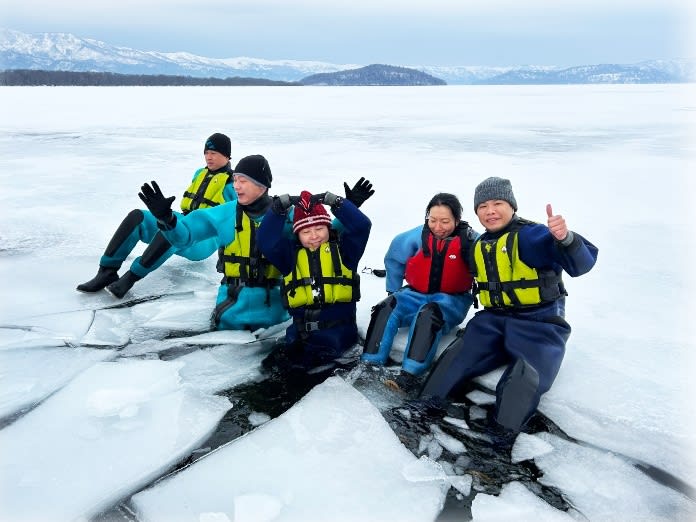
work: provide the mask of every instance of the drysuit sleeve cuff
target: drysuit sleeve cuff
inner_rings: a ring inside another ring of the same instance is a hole
[[[561,241],[558,242],[564,247],[567,247],[573,243],[574,239],[574,235],[572,231],[568,231],[568,233],[566,237]]]
[[[167,231],[173,230],[176,226],[177,220],[176,214],[172,213],[171,217],[166,221],[161,220],[157,220],[157,225],[160,230]]]

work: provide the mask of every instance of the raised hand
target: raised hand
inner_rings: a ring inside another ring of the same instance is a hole
[[[310,209],[317,204],[325,204],[334,207],[340,201],[340,197],[328,191],[323,193],[313,194],[310,198],[309,203]]]
[[[373,190],[371,182],[363,177],[361,177],[351,189],[345,181],[344,184],[346,199],[352,202],[356,207],[360,207],[363,203],[373,195],[375,191]]]
[[[289,208],[293,205],[291,197],[287,194],[281,194],[283,195],[273,197],[272,206],[273,211],[277,214],[282,215],[286,215]]]
[[[547,220],[547,224],[550,231],[554,238],[559,241],[563,241],[567,237],[569,232],[567,227],[566,222],[562,215],[554,215],[553,210],[551,204],[546,205]]]
[[[308,211],[313,207],[318,204],[323,204],[327,193],[325,191],[324,193],[320,193],[312,194],[309,200],[309,206]]]
[[[141,187],[141,191],[138,195],[158,221],[162,221],[164,223],[170,223],[173,217],[173,213],[171,209],[171,203],[175,200],[175,196],[173,196],[166,198],[163,194],[160,188],[156,182],[152,181],[152,186],[146,183]]]

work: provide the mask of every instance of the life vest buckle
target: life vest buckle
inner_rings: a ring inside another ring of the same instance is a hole
[[[304,323],[304,331],[309,332],[318,331],[320,330],[320,326],[319,321],[310,321]]]

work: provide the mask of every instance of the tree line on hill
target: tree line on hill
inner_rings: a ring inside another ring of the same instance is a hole
[[[13,70],[0,71],[0,86],[292,86],[301,85],[297,82],[290,82],[253,78],[235,77],[223,78],[199,78],[187,76],[135,74],[123,74],[107,72],[92,72],[58,71],[17,69]]]
[[[17,69],[0,71],[0,86],[287,86],[310,85],[359,86],[409,86],[446,85],[443,80],[414,69],[378,64],[373,64],[361,68],[328,73],[314,74],[295,82],[272,80],[259,78],[239,77],[217,78],[213,77],[203,78],[187,76],[156,74],[130,74],[107,72],[54,71],[47,70]]]
[[[304,85],[362,86],[421,86],[446,85],[445,81],[421,71],[410,68],[379,64],[372,64],[361,68],[330,73],[319,73],[303,78],[300,82]]]

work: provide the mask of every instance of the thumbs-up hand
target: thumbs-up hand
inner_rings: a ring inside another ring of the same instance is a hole
[[[546,211],[548,219],[547,224],[550,231],[554,238],[559,241],[563,241],[567,237],[568,233],[568,229],[565,220],[562,215],[554,215],[553,210],[551,204],[546,204]]]

